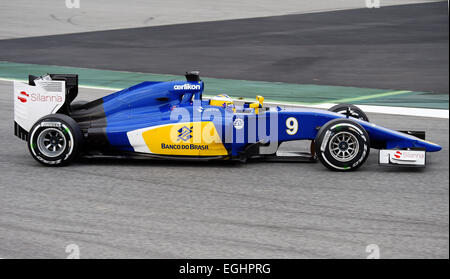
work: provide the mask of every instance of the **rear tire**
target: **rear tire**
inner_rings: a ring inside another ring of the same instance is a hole
[[[46,166],[63,166],[70,163],[77,157],[82,146],[83,140],[82,133],[77,122],[68,116],[61,114],[53,114],[44,117],[37,121],[30,131],[28,142],[28,146],[30,153],[35,160]]]
[[[347,115],[347,111],[349,111],[349,116],[358,119],[368,122],[369,122],[369,117],[365,114],[366,113],[356,106],[351,104],[339,104],[330,108],[329,111],[345,115]]]
[[[71,110],[74,110],[83,109],[85,105],[89,103],[90,102],[82,100],[80,101],[76,101],[70,104]]]
[[[349,119],[334,119],[325,124],[319,131],[315,140],[315,149],[317,156],[323,165],[332,170],[337,171],[350,171],[358,169],[367,159],[370,153],[370,141],[369,136],[365,129],[359,124]]]

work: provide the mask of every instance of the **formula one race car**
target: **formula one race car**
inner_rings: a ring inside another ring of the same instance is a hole
[[[331,170],[350,171],[359,168],[367,160],[371,148],[379,149],[379,164],[388,165],[424,166],[426,153],[442,150],[440,146],[425,140],[425,132],[394,131],[370,123],[363,111],[352,105],[337,105],[328,111],[308,108],[292,108],[264,105],[264,97],[257,96],[257,102],[243,102],[239,104],[224,93],[208,100],[201,97],[205,85],[200,79],[198,72],[188,72],[185,81],[144,82],[91,102],[73,102],[78,93],[78,75],[50,74],[41,77],[29,76],[28,84],[20,82],[14,84],[14,107],[15,135],[27,141],[30,153],[40,163],[47,166],[59,166],[68,164],[78,156],[114,156],[212,160],[216,159],[245,161],[250,158],[264,160],[319,161]],[[277,151],[281,143],[296,140],[311,140],[311,149],[307,152],[283,152]]]

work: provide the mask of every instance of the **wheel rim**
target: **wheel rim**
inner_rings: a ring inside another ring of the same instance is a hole
[[[37,140],[38,148],[42,154],[48,157],[57,157],[61,155],[64,151],[67,145],[66,138],[60,130],[53,128],[47,128],[40,133]]]
[[[348,162],[352,160],[357,156],[359,149],[359,144],[358,140],[354,134],[347,132],[339,132],[332,137],[329,144],[329,148],[331,156],[338,161],[343,162]]]

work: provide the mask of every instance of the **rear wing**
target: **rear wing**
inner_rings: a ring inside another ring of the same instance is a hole
[[[23,82],[14,82],[14,134],[25,141],[28,137],[28,133],[37,120],[46,115],[58,113],[62,113],[67,114],[70,110],[70,104],[76,97],[78,93],[78,75],[54,74],[51,74],[40,77],[30,75],[28,84]]]

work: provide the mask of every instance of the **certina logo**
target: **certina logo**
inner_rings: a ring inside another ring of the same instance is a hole
[[[64,99],[60,96],[50,95],[43,95],[34,93],[30,94],[26,93],[25,91],[21,91],[19,94],[18,99],[20,102],[25,103],[29,100],[28,99],[33,102],[62,102],[63,100]]]
[[[200,90],[201,86],[197,84],[198,85],[192,84],[184,84],[182,85],[175,85],[174,88],[176,90]]]
[[[187,126],[184,126],[178,130],[178,139],[180,139],[184,141],[186,141],[192,138],[193,127],[188,128]]]
[[[233,127],[234,125],[235,129],[239,130],[243,128],[245,124],[244,125],[244,120],[240,118],[236,118],[234,122],[233,123]]]

